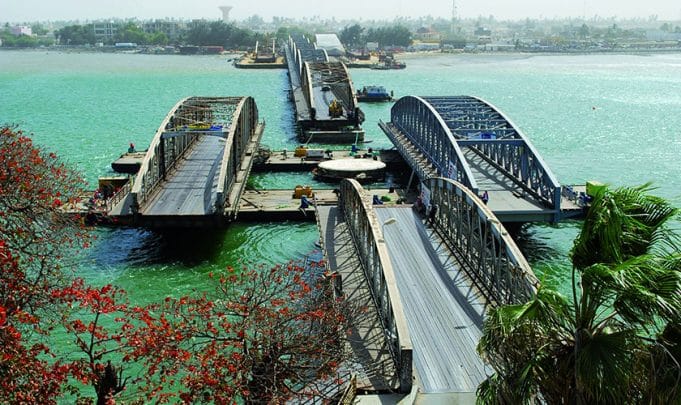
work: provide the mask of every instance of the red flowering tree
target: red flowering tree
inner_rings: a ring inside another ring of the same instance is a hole
[[[88,237],[78,218],[65,215],[62,209],[79,195],[84,184],[78,174],[61,163],[55,155],[34,146],[31,140],[13,128],[0,128],[0,398],[10,403],[54,403],[66,389],[81,397],[82,392],[71,385],[74,380],[93,386],[99,404],[112,403],[127,386],[122,371],[132,361],[143,371],[128,395],[158,402],[172,401],[222,403],[240,401],[255,403],[281,402],[293,398],[321,398],[334,395],[338,380],[339,366],[346,358],[344,339],[352,314],[346,302],[335,297],[331,288],[332,279],[324,274],[321,265],[303,267],[295,264],[250,270],[228,269],[225,275],[216,278],[216,290],[142,307],[129,306],[124,292],[112,286],[93,287],[72,276],[67,258],[75,257],[74,251],[88,245]],[[61,346],[62,352],[56,352],[45,343],[58,325],[62,326],[75,345],[75,350]]]
[[[144,310],[137,309],[137,320],[144,324],[131,339],[131,346],[135,348],[131,356],[144,362],[148,371],[145,388],[148,398],[167,399],[170,394],[164,392],[164,387],[179,387],[176,391],[182,400],[188,403],[202,402],[233,403],[238,397],[249,403],[282,403],[289,399],[320,398],[336,393],[329,386],[338,387],[339,364],[348,358],[343,341],[349,326],[350,308],[346,302],[333,296],[330,278],[310,270],[294,264],[267,269],[239,270],[229,268],[226,275],[219,277],[216,293],[195,298],[166,299],[164,303]]]
[[[47,361],[51,353],[41,337],[47,335],[52,325],[50,320],[59,318],[50,316],[57,310],[58,303],[51,293],[63,285],[64,273],[62,267],[70,249],[87,243],[86,235],[78,224],[77,219],[61,215],[59,208],[71,198],[78,195],[84,183],[76,173],[58,161],[57,156],[34,146],[30,139],[12,127],[1,127],[0,132],[0,398],[11,403],[38,403],[53,402],[68,374],[68,367],[57,361]]]

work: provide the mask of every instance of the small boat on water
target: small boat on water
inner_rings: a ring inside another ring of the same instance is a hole
[[[135,174],[138,172],[142,162],[146,155],[146,151],[142,151],[138,152],[128,152],[123,154],[111,164],[113,170],[118,173]]]
[[[360,90],[358,90],[356,96],[358,101],[363,102],[378,102],[393,101],[393,94],[391,91],[390,93],[382,86],[365,86]]]
[[[371,65],[370,68],[376,70],[387,70],[402,69],[406,68],[406,64],[404,62],[400,62],[396,60],[391,57],[385,57],[381,62]]]

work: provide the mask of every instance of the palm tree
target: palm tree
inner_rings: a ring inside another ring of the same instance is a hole
[[[485,322],[478,351],[497,371],[478,387],[478,403],[533,403],[540,399],[550,404],[625,403],[637,402],[654,403],[679,403],[681,399],[679,356],[681,349],[679,314],[681,310],[681,259],[674,235],[666,225],[679,211],[664,199],[648,195],[651,186],[647,184],[639,187],[602,190],[595,198],[572,250],[572,300],[542,286],[532,300],[524,304],[502,306],[492,310]]]

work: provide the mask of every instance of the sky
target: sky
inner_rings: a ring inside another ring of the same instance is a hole
[[[198,18],[213,19],[222,18],[217,6],[226,5],[234,7],[230,15],[236,21],[257,14],[269,21],[273,16],[300,18],[313,17],[344,19],[391,19],[395,17],[414,17],[430,15],[438,17],[450,18],[452,14],[452,0],[253,0],[45,0],[0,0],[0,21],[8,22],[104,19],[109,18],[133,18],[143,19],[161,18],[190,19]],[[681,1],[677,0],[455,0],[459,18],[472,18],[492,15],[498,20],[513,19],[597,16],[624,18],[658,16],[658,20],[681,20]]]

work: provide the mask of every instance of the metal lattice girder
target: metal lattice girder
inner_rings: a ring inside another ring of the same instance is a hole
[[[204,126],[212,127],[214,131],[210,135],[225,137],[231,146],[225,150],[240,158],[248,139],[252,134],[257,124],[257,109],[251,97],[188,97],[178,102],[165,117],[151,142],[131,190],[133,201],[133,209],[138,210],[154,192],[161,182],[198,138],[209,134]],[[237,165],[235,158],[228,158],[220,170],[233,169]],[[230,180],[222,176],[225,185]]]
[[[479,190],[475,179],[460,147],[456,142],[456,138],[444,120],[432,106],[422,98],[415,96],[408,96],[400,99],[391,109],[391,122],[387,125],[383,124],[381,127],[389,138],[400,148],[406,148],[401,152],[405,156],[407,146],[398,141],[398,137],[403,138],[423,156],[427,158],[427,162],[409,162],[419,175],[421,180],[426,180],[425,175],[430,172],[429,167],[432,165],[440,176],[450,177],[465,185],[476,192]]]
[[[533,296],[539,286],[539,282],[526,260],[513,240],[496,217],[477,195],[460,183],[444,178],[431,178],[424,182],[424,186],[430,191],[430,201],[438,206],[435,221],[438,230],[465,270],[492,304],[509,304],[525,302]]]
[[[328,62],[328,56],[325,50],[319,49],[305,37],[301,34],[292,34],[290,37],[291,47],[293,48],[293,52],[296,56],[296,63],[298,67],[298,71],[302,72],[302,67],[305,62]]]
[[[477,97],[465,96],[439,97],[425,97],[407,96],[397,101],[391,111],[391,124],[403,132],[410,141],[419,148],[433,166],[437,167],[440,175],[446,176],[454,171],[450,169],[454,163],[457,168],[454,179],[477,191],[474,179],[468,179],[471,174],[466,160],[462,158],[461,149],[464,141],[472,139],[484,139],[483,143],[465,144],[485,160],[507,176],[515,185],[535,198],[541,204],[555,210],[557,219],[560,213],[560,185],[551,171],[530,142],[502,112],[491,104]],[[510,144],[502,142],[511,139],[521,139],[523,144]]]
[[[318,85],[325,84],[329,85],[342,84],[347,84],[350,80],[341,62],[317,62],[308,64],[313,78],[313,85]]]
[[[342,211],[358,253],[358,257],[370,287],[375,304],[378,311],[389,348],[399,374],[401,392],[410,392],[412,383],[412,353],[413,349],[402,301],[396,282],[394,271],[380,225],[369,198],[364,192],[362,186],[355,180],[347,179],[340,182],[339,206]]]

